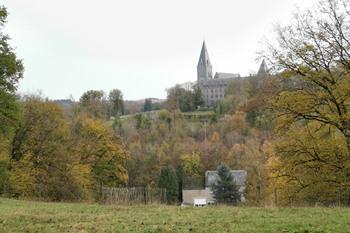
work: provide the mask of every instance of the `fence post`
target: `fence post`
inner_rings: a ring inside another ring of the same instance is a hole
[[[277,188],[275,188],[274,191],[274,197],[275,201],[274,199],[275,203],[275,207],[279,206],[278,205],[278,199]]]

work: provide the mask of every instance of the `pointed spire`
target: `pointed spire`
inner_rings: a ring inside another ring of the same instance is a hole
[[[206,46],[205,41],[203,41],[202,47],[199,60],[198,62],[198,66],[203,65],[207,66],[211,66],[211,64],[208,53]]]
[[[261,64],[257,74],[260,75],[268,74],[268,68],[266,64],[265,60],[264,58]]]
[[[198,81],[210,79],[213,77],[212,72],[212,66],[209,57],[205,42],[204,40],[203,43],[199,59],[197,67],[197,79]]]

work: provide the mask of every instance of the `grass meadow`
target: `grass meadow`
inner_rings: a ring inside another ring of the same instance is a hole
[[[115,206],[110,206],[94,204],[72,203],[51,203],[28,201],[22,201],[6,199],[0,199],[0,232],[75,232],[196,232],[200,233],[209,232],[250,232],[254,233],[263,232],[269,233],[273,232],[308,233],[315,232],[319,233],[324,232],[334,233],[339,232],[350,232],[350,208],[325,208],[321,207],[305,208],[261,208],[241,207],[215,206],[200,208],[159,205]]]

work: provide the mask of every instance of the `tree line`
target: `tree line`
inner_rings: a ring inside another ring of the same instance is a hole
[[[73,200],[98,199],[99,192],[104,186],[159,187],[168,189],[168,203],[180,202],[183,187],[203,187],[205,170],[215,170],[222,162],[233,169],[242,169],[247,171],[246,205],[264,205],[271,204],[282,205],[321,204],[350,204],[350,6],[347,0],[318,0],[314,9],[298,11],[288,26],[276,26],[274,39],[260,55],[271,65],[270,75],[253,75],[233,81],[225,92],[225,98],[214,107],[211,114],[200,114],[203,104],[199,87],[188,90],[176,86],[168,90],[167,102],[160,106],[153,106],[151,99],[146,99],[141,113],[121,118],[124,112],[122,93],[116,89],[110,92],[108,96],[101,91],[88,91],[66,111],[50,100],[34,96],[16,97],[17,82],[23,77],[23,63],[8,44],[8,36],[1,31],[0,73],[0,161],[1,193],[16,197],[28,197],[52,200]],[[1,30],[6,22],[6,9],[2,7],[0,16]],[[198,112],[189,118],[183,112]]]

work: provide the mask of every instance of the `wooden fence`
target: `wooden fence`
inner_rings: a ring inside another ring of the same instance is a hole
[[[107,204],[143,204],[162,203],[166,203],[166,190],[159,188],[142,187],[122,188],[114,188],[102,187],[102,203]]]

